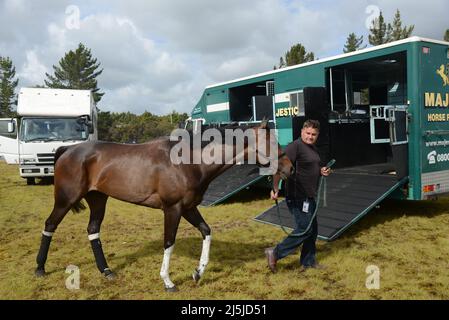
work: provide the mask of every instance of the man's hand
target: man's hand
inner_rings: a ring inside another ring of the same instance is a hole
[[[279,191],[279,183],[281,179],[280,175],[279,174],[275,174],[274,176],[273,174],[273,186],[271,191],[270,194],[272,200],[277,200]]]
[[[331,172],[330,169],[331,168],[326,167],[322,167],[321,170],[321,175],[324,176],[329,176],[330,172]]]

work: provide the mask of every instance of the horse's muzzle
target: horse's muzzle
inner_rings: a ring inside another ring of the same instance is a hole
[[[293,167],[291,167],[289,172],[285,172],[285,170],[280,170],[279,173],[282,180],[287,180],[290,176],[294,174],[294,170],[295,171]]]

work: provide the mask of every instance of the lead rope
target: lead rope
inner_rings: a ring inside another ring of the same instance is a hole
[[[282,224],[279,207],[277,198],[276,200],[275,198],[275,203],[279,220],[281,228],[287,235],[294,237],[298,237],[302,236],[307,233],[310,229],[312,225],[314,219],[315,219],[320,201],[320,197],[321,191],[323,184],[323,180],[325,185],[325,176],[321,176],[319,181],[318,192],[315,208],[311,219],[305,231],[301,233],[291,234],[290,234]],[[335,159],[332,159],[325,167],[329,168],[335,163]],[[324,196],[326,202],[326,194]],[[325,194],[328,191],[326,190],[325,190]]]

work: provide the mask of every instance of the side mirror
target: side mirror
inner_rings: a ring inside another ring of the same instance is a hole
[[[8,128],[7,126],[8,133],[14,133],[15,131],[15,123],[12,121],[8,123]]]
[[[88,128],[89,135],[94,133],[94,127],[93,122],[89,120],[86,116],[82,116],[77,119],[77,123],[80,124],[85,124]]]

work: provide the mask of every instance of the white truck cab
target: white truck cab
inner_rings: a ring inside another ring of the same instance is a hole
[[[35,178],[54,176],[54,155],[58,147],[79,143],[90,140],[97,140],[97,113],[91,90],[54,89],[42,88],[22,88],[19,92],[17,110],[19,119],[0,119],[0,153],[7,163],[18,163],[21,177],[26,178],[28,184],[35,184]]]

